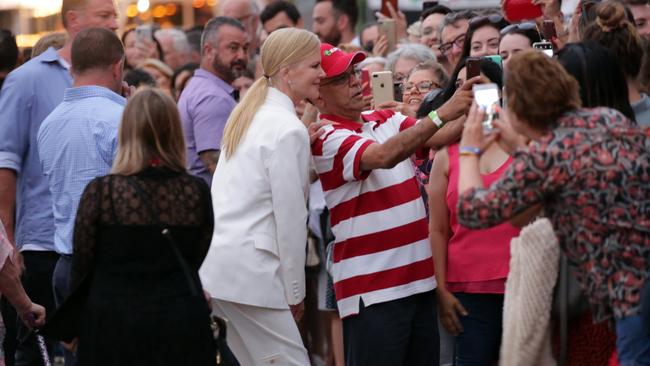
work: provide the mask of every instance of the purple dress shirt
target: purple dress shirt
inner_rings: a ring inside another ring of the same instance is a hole
[[[209,150],[220,150],[224,127],[236,103],[232,95],[234,89],[227,83],[205,69],[197,69],[182,93],[178,103],[179,110],[185,137],[187,153],[187,166],[190,173],[204,179],[210,186],[212,177],[199,156],[201,152]]]

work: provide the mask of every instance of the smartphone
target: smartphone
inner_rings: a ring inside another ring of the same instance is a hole
[[[468,80],[474,77],[479,76],[481,72],[480,68],[481,58],[475,57],[469,57],[466,61],[466,80]]]
[[[371,95],[372,92],[370,84],[370,75],[368,70],[361,70],[361,79],[363,87],[362,91],[362,95],[365,96]]]
[[[136,38],[136,42],[143,43],[151,43],[153,40],[153,34],[151,26],[147,25],[136,26],[135,32]]]
[[[391,17],[390,10],[389,12],[388,8],[387,4],[390,3],[395,11],[398,11],[398,0],[382,0],[381,3],[381,7],[380,12],[388,17]]]
[[[542,42],[539,42],[533,43],[533,48],[539,50],[543,52],[550,57],[553,57],[554,54],[553,45],[551,42],[547,42],[546,41]]]
[[[483,122],[483,130],[485,134],[491,133],[493,129],[492,121],[496,113],[496,109],[499,105],[499,90],[497,84],[493,83],[487,84],[477,84],[473,86],[474,99],[477,105],[483,108],[486,112],[486,118]]]
[[[543,14],[541,7],[541,5],[537,5],[533,4],[531,0],[506,0],[502,2],[502,6],[506,19],[512,23],[524,20],[540,18]]]
[[[378,21],[378,26],[379,36],[386,35],[388,43],[387,52],[389,53],[395,50],[397,41],[396,25],[396,21],[393,19],[382,19]]]
[[[394,86],[392,72],[388,71],[381,71],[377,72],[372,73],[371,81],[372,93],[375,106],[385,102],[394,101]]]
[[[483,58],[495,63],[501,67],[502,69],[503,67],[502,57],[499,55],[491,55],[489,56],[484,56]]]
[[[544,38],[548,41],[552,41],[553,39],[557,37],[556,27],[555,26],[555,22],[552,20],[544,20],[542,24],[542,34]]]

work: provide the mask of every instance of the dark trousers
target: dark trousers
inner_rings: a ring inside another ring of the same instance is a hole
[[[360,311],[358,315],[350,316],[343,319],[344,342],[346,366],[420,366],[439,365],[439,339],[437,323],[437,311],[433,290],[405,298],[372,305],[367,307],[360,300]]]
[[[53,289],[54,287],[54,295],[57,309],[63,303],[70,293],[70,277],[72,261],[72,255],[61,255],[57,262],[52,281]],[[77,355],[67,350],[64,350],[65,366],[73,366],[77,365]]]
[[[22,251],[25,269],[21,279],[24,289],[32,301],[45,307],[48,315],[54,311],[55,306],[52,288],[52,278],[55,266],[59,256],[55,251]],[[23,323],[17,316],[15,311],[11,305],[3,298],[2,313],[7,331],[3,345],[5,352],[5,361],[7,366],[42,366],[43,363],[35,336]],[[46,345],[51,359],[53,349],[56,342],[46,340]]]
[[[498,360],[501,340],[504,296],[496,294],[481,294],[453,293],[468,313],[468,315],[459,317],[464,331],[455,337],[455,366],[465,366],[469,365],[484,366],[495,364]]]

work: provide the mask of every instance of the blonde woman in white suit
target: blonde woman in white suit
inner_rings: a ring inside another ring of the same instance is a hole
[[[308,181],[310,154],[309,137],[306,127],[296,116],[295,107],[302,99],[317,99],[320,81],[325,75],[321,68],[318,38],[311,32],[289,28],[275,31],[266,40],[261,49],[261,60],[264,76],[257,80],[231,115],[225,127],[221,153],[212,182],[212,195],[215,218],[214,233],[210,249],[200,271],[204,288],[212,295],[214,312],[229,319],[228,340],[230,346],[242,365],[309,365],[309,359],[295,322],[302,315],[305,292],[305,257]]]

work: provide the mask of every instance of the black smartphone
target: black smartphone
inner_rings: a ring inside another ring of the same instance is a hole
[[[544,38],[548,41],[552,41],[554,37],[555,38],[557,37],[557,33],[555,25],[555,22],[552,20],[544,20],[542,24],[542,31]]]
[[[481,58],[472,57],[468,57],[466,61],[466,80],[468,80],[474,77],[479,76],[481,72],[480,68]]]

